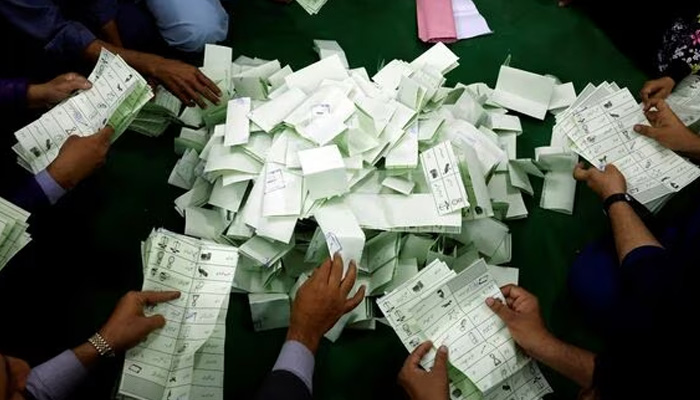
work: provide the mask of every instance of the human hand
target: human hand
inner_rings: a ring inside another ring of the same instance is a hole
[[[324,334],[333,327],[342,316],[357,307],[363,299],[365,294],[365,286],[361,287],[352,298],[348,299],[349,294],[354,286],[357,275],[357,269],[354,261],[351,261],[346,277],[342,279],[343,269],[343,260],[337,253],[331,262],[330,258],[324,262],[300,288],[293,304],[290,325],[287,336],[287,340],[294,340],[302,343],[314,354]]]
[[[30,108],[50,107],[58,103],[72,95],[77,90],[86,90],[91,88],[92,84],[84,77],[76,73],[68,73],[59,76],[52,80],[43,84],[39,84],[29,85],[27,95],[27,103]]]
[[[197,68],[180,61],[157,57],[153,62],[152,75],[174,94],[186,105],[190,107],[198,105],[202,108],[208,107],[201,96],[218,105],[221,92],[217,85],[213,82]]]
[[[646,82],[642,88],[641,95],[644,105],[645,105],[644,110],[647,111],[652,107],[651,102],[655,100],[662,100],[668,97],[675,86],[675,81],[669,77],[664,77]]]
[[[511,335],[517,344],[527,353],[532,356],[538,353],[538,350],[547,345],[553,337],[547,329],[541,316],[538,300],[535,296],[524,289],[514,285],[507,285],[501,288],[506,301],[506,305],[499,299],[493,298],[489,298],[485,301],[489,308],[501,318],[508,328]]]
[[[584,181],[603,201],[613,194],[626,193],[627,189],[626,179],[618,169],[612,164],[606,165],[604,171],[601,171],[596,168],[584,168],[584,164],[580,163],[574,168],[574,178],[579,181]]]
[[[441,346],[438,350],[431,371],[426,371],[421,367],[420,363],[424,356],[429,352],[432,347],[432,343],[428,341],[423,343],[415,349],[411,355],[406,360],[398,376],[398,382],[402,386],[409,396],[411,400],[447,400],[449,397],[449,391],[447,367],[448,351],[445,346]]]
[[[140,292],[132,291],[122,297],[108,321],[100,330],[100,334],[116,353],[123,352],[139,344],[152,332],[163,327],[167,321],[161,314],[148,317],[144,316],[144,307],[174,300],[180,297],[180,292],[174,291],[144,291]]]
[[[692,153],[700,150],[700,137],[688,129],[663,99],[650,101],[650,107],[656,109],[656,111],[650,109],[644,113],[652,126],[638,125],[634,126],[635,131],[656,140],[665,147],[675,151]]]
[[[69,136],[62,146],[56,159],[47,167],[47,171],[56,182],[62,187],[67,190],[71,189],[91,174],[98,168],[104,164],[110,145],[110,139],[114,131],[111,127],[106,127],[98,132],[90,136],[83,137],[75,135]]]

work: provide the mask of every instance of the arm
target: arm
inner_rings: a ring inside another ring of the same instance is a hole
[[[122,41],[116,24],[115,20],[111,20],[101,27],[101,35],[105,41],[115,46],[119,47],[123,47]]]
[[[486,300],[487,305],[504,321],[516,343],[528,354],[535,359],[543,363],[575,382],[584,389],[592,386],[595,363],[595,355],[588,351],[566,343],[553,336],[547,329],[542,319],[537,298],[526,290],[514,285],[508,285],[501,288],[506,301],[505,305],[498,299],[490,298]]]
[[[27,381],[27,390],[38,400],[66,400],[88,375],[88,371],[96,366],[103,358],[92,344],[86,342],[71,350],[67,350],[51,360],[32,369]],[[107,323],[100,331],[100,335],[107,341],[115,352],[121,353],[136,345],[146,338],[151,332],[164,326],[165,322],[164,318],[159,315],[145,317],[143,313],[143,306],[173,300],[179,297],[179,292],[130,292],[121,299],[115,310]]]
[[[615,241],[618,257],[621,264],[629,253],[635,249],[646,246],[663,247],[651,233],[630,205],[622,202],[612,204],[609,210],[609,214]],[[604,200],[615,194],[627,193],[627,188],[625,178],[615,166],[611,164],[606,166],[604,172],[594,168],[585,169],[581,163],[574,169],[574,176],[577,180],[586,182],[590,188]]]
[[[357,268],[352,261],[346,277],[342,279],[343,263],[341,256],[336,255],[333,260],[326,260],[300,288],[293,304],[291,318],[286,342],[274,367],[257,396],[258,400],[279,399],[310,399],[312,392],[312,381],[314,365],[314,356],[325,333],[332,328],[343,315],[353,310],[364,299],[365,287],[360,288],[352,298],[348,297],[356,282]]]

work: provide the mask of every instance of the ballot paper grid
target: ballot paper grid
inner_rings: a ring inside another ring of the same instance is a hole
[[[573,110],[572,117],[574,123],[564,127],[566,134],[574,143],[582,156],[601,170],[606,165],[611,163],[617,166],[626,178],[628,186],[628,193],[636,198],[642,203],[646,203],[682,189],[700,176],[700,170],[694,165],[652,139],[634,132],[634,125],[645,123],[646,119],[640,107],[627,89],[612,94],[593,106],[580,110]]]
[[[123,132],[138,112],[153,95],[145,80],[118,55],[114,55],[103,49],[95,69],[91,75],[93,87],[65,100],[35,121],[15,133],[19,145],[14,148],[20,158],[20,164],[30,169],[35,174],[46,168],[56,157],[63,143],[72,135],[88,136],[94,134],[109,123],[115,130],[114,140]]]
[[[431,190],[437,209],[441,215],[448,214],[452,212],[469,206],[468,199],[455,154],[450,142],[444,142],[437,146],[425,151],[420,155],[421,161],[427,181],[431,184]]]
[[[26,231],[29,226],[27,222],[30,214],[26,211],[6,200],[0,197],[0,270],[25,246],[31,241],[31,237]]]
[[[182,293],[180,299],[154,306],[147,311],[147,315],[163,314],[167,322],[164,328],[127,353],[119,392],[128,397],[146,400],[165,400],[169,398],[209,399],[223,399],[223,380],[225,324],[229,295],[239,255],[235,247],[206,243],[162,230],[151,236],[144,247],[144,290],[177,290]]]

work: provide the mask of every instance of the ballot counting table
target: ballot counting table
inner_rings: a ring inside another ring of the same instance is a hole
[[[166,182],[178,157],[173,151],[173,137],[177,129],[172,126],[169,132],[154,140],[129,131],[111,149],[108,163],[99,173],[66,196],[57,206],[36,216],[32,226],[34,241],[5,271],[0,282],[3,347],[36,364],[89,337],[106,319],[122,293],[142,287],[142,269],[140,244],[154,228],[162,227],[181,233],[185,222],[174,209],[173,200],[183,192]],[[574,82],[578,91],[589,82],[614,81],[635,91],[648,78],[611,44],[604,33],[578,10],[560,9],[554,0],[484,0],[475,2],[493,30],[493,35],[462,41],[449,46],[460,58],[460,66],[447,75],[448,84],[482,82],[494,87],[500,64],[510,55],[512,66]],[[415,0],[330,0],[317,16],[310,16],[296,4],[282,6],[267,0],[236,1],[229,9],[233,12],[228,43],[235,54],[282,60],[297,69],[318,59],[312,48],[312,39],[337,40],[345,51],[351,67],[364,66],[371,75],[385,61],[395,59],[412,60],[429,47],[417,39]],[[577,190],[574,213],[570,216],[538,208],[542,180],[533,178],[535,197],[525,196],[529,218],[507,222],[513,233],[512,266],[520,268],[520,284],[539,296],[544,316],[552,330],[564,339],[595,349],[599,344],[595,333],[586,328],[569,298],[566,285],[568,268],[583,245],[607,233],[607,223],[596,196],[582,185]],[[375,331],[346,331],[335,344],[324,342],[316,356],[315,397],[321,399],[390,399],[403,397],[395,377],[408,353],[390,328],[379,323]],[[246,295],[231,295],[227,322],[225,398],[242,398],[255,392],[272,366],[286,335],[283,329],[257,333],[253,329]],[[548,145],[554,120],[550,114],[544,122],[522,117],[523,133],[518,139],[518,157],[532,157],[535,147]],[[78,396],[93,399],[109,395],[122,367],[116,364],[100,369]],[[548,398],[571,399],[577,393],[574,385],[546,369],[542,369],[556,392]],[[698,185],[693,185],[670,202],[660,217],[682,212]]]

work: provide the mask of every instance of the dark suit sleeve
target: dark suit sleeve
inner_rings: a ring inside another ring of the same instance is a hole
[[[8,200],[10,201],[19,207],[31,213],[33,213],[43,208],[46,208],[50,206],[50,202],[47,196],[35,178],[32,177],[25,180],[21,186],[14,192]]]
[[[258,400],[310,400],[312,397],[308,388],[301,379],[294,374],[285,370],[276,370],[269,374],[264,383],[256,398]]]

